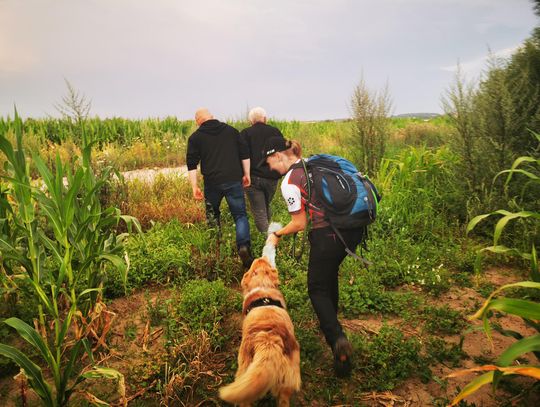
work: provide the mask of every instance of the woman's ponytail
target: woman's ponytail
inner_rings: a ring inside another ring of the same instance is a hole
[[[286,143],[287,150],[288,155],[294,155],[297,157],[301,157],[302,153],[302,149],[300,143],[295,140],[287,140]]]

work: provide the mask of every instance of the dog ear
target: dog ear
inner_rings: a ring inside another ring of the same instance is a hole
[[[251,274],[248,270],[248,272],[244,273],[243,277],[241,281],[241,288],[244,290],[246,290],[251,280]]]
[[[279,276],[276,268],[269,267],[265,269],[265,273],[269,279],[275,287],[279,286],[280,283]]]

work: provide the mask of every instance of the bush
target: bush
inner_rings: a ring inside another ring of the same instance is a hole
[[[128,241],[126,248],[130,261],[127,284],[128,289],[138,288],[148,283],[165,283],[173,281],[185,281],[189,276],[187,272],[190,255],[190,234],[188,229],[176,222],[171,222],[165,225],[158,224],[142,236],[132,236]],[[124,294],[119,274],[109,269],[105,286],[106,295],[110,297],[116,297]]]
[[[190,280],[182,287],[179,301],[177,305],[173,307],[178,316],[188,327],[193,332],[206,331],[210,336],[211,342],[216,346],[221,346],[230,339],[225,331],[221,328],[221,322],[225,316],[241,311],[242,300],[240,295],[235,291],[226,287],[222,280],[218,280],[210,282],[206,280]]]
[[[466,322],[460,312],[452,309],[447,305],[441,307],[433,306],[429,306],[424,309],[424,312],[426,317],[425,328],[428,332],[433,333],[452,335],[460,333],[462,329],[466,326]]]
[[[356,318],[360,314],[369,312],[392,313],[396,314],[401,312],[404,308],[408,307],[415,302],[414,294],[386,291],[380,282],[376,273],[355,273],[352,283],[343,281],[340,285],[340,306],[346,318]]]
[[[363,387],[372,390],[391,390],[399,383],[418,372],[425,377],[429,377],[430,373],[424,360],[420,355],[420,344],[417,338],[406,338],[401,330],[395,327],[385,325],[372,340],[365,342],[365,338],[354,334],[351,339],[354,348],[358,349],[357,369],[363,374]]]

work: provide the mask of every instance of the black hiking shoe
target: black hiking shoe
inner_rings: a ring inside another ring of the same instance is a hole
[[[351,372],[352,368],[352,356],[353,352],[351,344],[345,336],[340,336],[336,341],[333,348],[334,366],[335,375],[340,378],[350,377]]]
[[[249,269],[250,268],[253,261],[253,259],[250,248],[248,246],[244,245],[240,246],[238,250],[238,254],[242,262],[242,264],[245,269]]]

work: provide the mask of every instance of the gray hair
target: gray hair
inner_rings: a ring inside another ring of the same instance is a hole
[[[258,122],[264,122],[267,117],[266,111],[261,107],[256,107],[252,109],[251,109],[248,115],[248,118],[251,123],[254,124]]]

